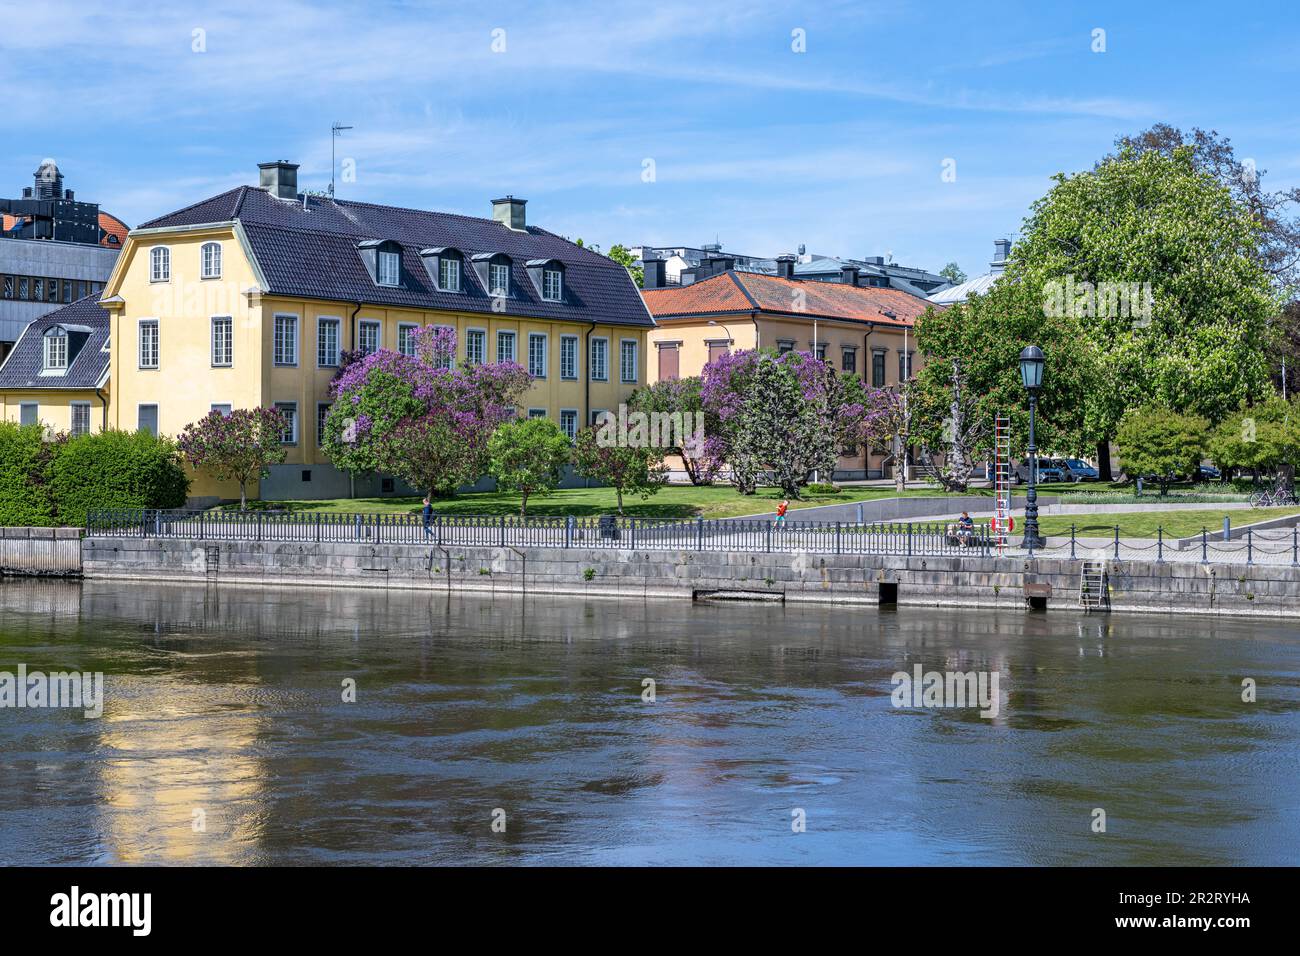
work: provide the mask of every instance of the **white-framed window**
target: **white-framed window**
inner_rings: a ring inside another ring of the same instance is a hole
[[[577,363],[578,337],[574,335],[562,335],[560,341],[561,346],[560,361],[560,375],[562,379],[569,380],[577,379],[578,375]]]
[[[400,257],[397,252],[380,250],[377,256],[377,278],[378,284],[386,286],[398,286],[400,282]]]
[[[545,268],[543,272],[543,283],[542,296],[545,301],[561,301],[563,294],[563,282],[561,269]]]
[[[224,417],[229,417],[233,411],[233,405],[230,403],[212,403],[209,410],[218,412]]]
[[[285,427],[281,435],[281,444],[296,444],[298,439],[298,425],[297,402],[275,402],[274,406],[284,419]]]
[[[317,447],[322,447],[325,434],[325,424],[332,404],[328,402],[318,402],[316,410],[316,441]]]
[[[337,367],[339,362],[340,348],[340,336],[341,320],[336,317],[318,317],[317,332],[317,361],[318,367],[325,368]]]
[[[158,319],[141,319],[138,325],[138,345],[139,369],[157,369],[159,365],[160,337]]]
[[[139,404],[138,409],[138,419],[137,430],[147,432],[157,437],[159,425],[159,406],[155,404]]]
[[[296,366],[298,362],[298,316],[290,314],[275,314],[274,319],[274,328],[273,359],[275,366]]]
[[[576,436],[578,417],[578,411],[575,409],[561,409],[559,422],[561,431],[572,441]]]
[[[399,323],[397,330],[397,344],[398,352],[404,355],[410,356],[414,356],[415,352],[414,338],[413,334],[419,326],[413,323]]]
[[[468,329],[466,333],[466,365],[484,364],[486,360],[486,331],[482,329]]]
[[[529,333],[528,340],[528,370],[530,375],[535,378],[547,378],[548,358],[547,352],[548,338],[545,333]]]
[[[25,426],[36,425],[39,421],[39,404],[34,402],[22,402],[20,405],[20,425]]]
[[[620,378],[622,383],[634,383],[638,381],[638,344],[636,340],[622,339],[620,345]]]
[[[501,262],[490,262],[489,267],[489,293],[494,296],[508,296],[510,285],[510,264]]]
[[[441,291],[452,292],[459,292],[461,288],[461,264],[458,258],[451,256],[440,256],[439,261],[439,287]]]
[[[66,370],[68,365],[68,336],[66,330],[60,326],[54,326],[45,332],[43,338],[43,365],[45,370]]]
[[[201,266],[201,279],[207,279],[220,278],[222,273],[222,245],[218,242],[207,242],[202,245],[200,250]]]
[[[358,330],[358,348],[365,355],[371,354],[379,350],[381,346],[381,323],[373,320],[364,320],[359,323]]]
[[[603,337],[591,338],[590,375],[591,381],[608,381],[608,339]]]
[[[90,411],[91,407],[89,402],[81,401],[70,402],[71,417],[70,430],[72,436],[86,435],[90,433]]]
[[[496,362],[514,362],[516,356],[515,347],[516,333],[512,331],[498,331],[496,353]]]
[[[150,255],[150,282],[166,282],[170,280],[170,248],[163,246],[152,248]]]
[[[233,319],[229,316],[214,316],[211,320],[211,364],[216,367],[228,367],[233,365]]]
[[[454,363],[454,354],[449,353],[440,355],[436,358],[436,368],[445,369],[449,369],[453,367]],[[435,327],[439,330],[448,330],[455,334],[455,328],[451,326],[440,325]]]
[[[527,414],[528,418],[532,419],[535,418],[545,418],[547,414],[547,410],[544,408],[529,408]]]

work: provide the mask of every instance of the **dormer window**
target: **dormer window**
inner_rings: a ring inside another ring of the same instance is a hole
[[[60,326],[54,326],[44,333],[44,370],[61,371],[68,369],[68,335],[65,329]]]
[[[442,292],[461,292],[461,263],[458,257],[451,255],[444,255],[439,258],[439,287]]]
[[[203,244],[200,251],[201,265],[201,279],[213,279],[220,278],[222,273],[222,248],[219,242],[209,242]]]
[[[396,251],[380,250],[377,257],[377,283],[386,286],[398,286],[400,279],[400,262],[399,255]]]
[[[491,261],[489,265],[489,291],[492,296],[503,297],[509,295],[510,281],[510,264],[505,261]]]
[[[561,301],[563,297],[563,279],[561,270],[553,267],[548,267],[543,270],[543,279],[542,296],[545,301]]]
[[[150,282],[166,282],[170,280],[170,250],[166,247],[154,247],[150,253]]]

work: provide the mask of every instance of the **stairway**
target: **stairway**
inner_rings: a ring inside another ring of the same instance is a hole
[[[1079,597],[1079,606],[1086,611],[1109,609],[1109,591],[1104,561],[1084,561],[1082,567]]]

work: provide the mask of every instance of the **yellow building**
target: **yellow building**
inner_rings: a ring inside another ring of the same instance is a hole
[[[860,377],[869,388],[896,388],[921,366],[915,347],[914,322],[931,305],[924,299],[896,289],[866,284],[855,267],[844,267],[839,283],[794,278],[794,257],[779,257],[777,275],[735,270],[733,260],[724,256],[704,260],[692,285],[664,286],[661,262],[646,261],[644,299],[657,324],[648,337],[652,350],[648,370],[649,382],[700,375],[706,363],[728,351],[760,348],[813,351],[839,371]],[[835,477],[846,480],[892,476],[893,459],[857,449],[841,457]]]
[[[410,350],[409,330],[426,324],[456,329],[460,362],[517,361],[535,376],[520,413],[551,416],[570,435],[602,411],[616,409],[645,378],[646,333],[654,325],[625,267],[526,222],[525,201],[507,197],[492,202],[492,218],[479,218],[299,195],[294,163],[262,163],[259,187],[240,187],[142,225],[131,233],[101,302],[111,317],[113,401],[108,415],[112,426],[174,435],[214,409],[278,406],[292,422],[284,437],[289,456],[260,485],[261,498],[303,498],[397,493],[406,489],[383,476],[353,481],[332,466],[319,448],[320,424],[330,401],[328,386],[344,351]],[[237,497],[238,491],[199,474],[191,491],[194,498]]]
[[[51,431],[76,435],[100,431],[104,427],[110,406],[108,380],[109,364],[109,317],[92,294],[34,320],[26,327],[0,367],[0,414],[5,420],[26,424],[41,424]]]

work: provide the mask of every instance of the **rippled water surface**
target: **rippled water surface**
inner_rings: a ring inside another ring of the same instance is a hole
[[[0,709],[0,861],[7,863],[558,863],[1039,864],[1296,863],[1300,846],[1300,630],[1286,622],[1003,612],[593,601],[395,592],[0,582],[0,669],[103,671],[108,686],[102,719],[67,710]],[[982,719],[975,710],[895,709],[890,675],[918,663],[928,670],[997,670],[1003,699],[997,719]],[[1258,702],[1241,702],[1244,678],[1258,681]],[[1107,813],[1107,833],[1091,833],[1094,807]],[[791,832],[796,809],[806,816],[806,833]],[[644,679],[655,680],[655,702],[642,700]],[[341,700],[348,679],[356,681],[356,703]],[[496,810],[505,811],[505,833],[491,828]]]

